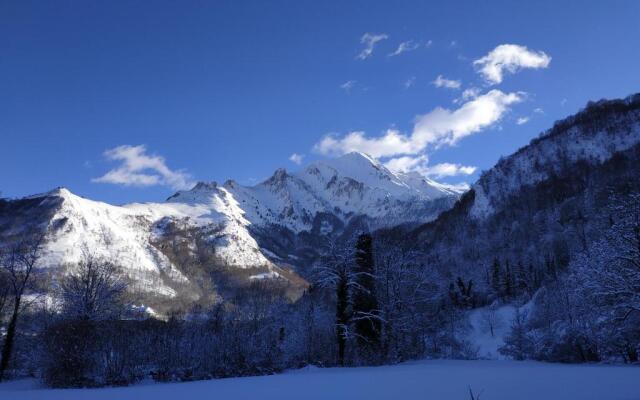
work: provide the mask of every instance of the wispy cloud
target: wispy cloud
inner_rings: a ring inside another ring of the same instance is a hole
[[[437,147],[454,144],[464,137],[474,134],[495,124],[509,111],[511,105],[520,102],[524,99],[524,93],[506,93],[494,89],[463,104],[458,109],[452,110],[438,107],[426,114],[416,117],[413,131],[409,134],[404,134],[394,129],[389,129],[380,137],[370,137],[359,131],[349,133],[343,137],[332,135],[326,136],[314,146],[314,151],[326,155],[339,155],[354,151],[359,151],[369,154],[374,157],[392,157],[402,155],[414,155],[423,152],[428,146]]]
[[[479,72],[489,84],[494,85],[502,82],[505,72],[514,73],[521,69],[528,68],[532,69],[547,68],[552,58],[542,51],[532,51],[524,46],[512,44],[503,44],[498,46],[485,56],[473,62]]]
[[[418,49],[420,46],[420,44],[411,40],[409,41],[401,42],[398,46],[394,52],[388,54],[389,57],[397,56],[403,53],[412,51]]]
[[[526,116],[522,117],[517,118],[516,123],[518,125],[523,125],[529,122],[530,118]]]
[[[436,87],[441,88],[455,89],[459,89],[461,86],[461,81],[457,80],[453,80],[445,78],[441,75],[436,76],[438,77],[431,83]]]
[[[475,87],[471,87],[464,90],[459,98],[454,99],[453,102],[455,104],[463,103],[467,101],[471,100],[479,96],[481,92],[480,88]]]
[[[388,38],[388,35],[383,33],[381,34],[365,33],[361,38],[360,42],[365,45],[361,51],[356,58],[362,60],[369,58],[373,53],[375,45],[379,42]]]
[[[115,184],[127,186],[138,186],[142,187],[159,185],[166,186],[176,189],[187,189],[193,186],[193,182],[189,174],[183,171],[179,170],[174,171],[167,167],[165,159],[160,156],[147,154],[145,145],[132,146],[130,145],[123,145],[105,151],[104,155],[108,160],[121,162],[119,166],[109,171],[104,175],[100,177],[92,179],[93,182]]]
[[[403,84],[405,89],[409,89],[411,87],[415,84],[416,78],[417,77],[413,76],[409,78]]]
[[[389,169],[396,172],[405,172],[403,173],[414,171],[426,176],[436,178],[436,179],[441,178],[465,175],[467,176],[473,174],[478,168],[471,166],[465,166],[460,164],[448,163],[441,163],[433,165],[428,165],[428,157],[425,155],[420,155],[418,156],[404,156],[391,159],[385,162],[385,166]]]
[[[352,80],[348,80],[340,85],[340,88],[346,92],[346,93],[350,93],[353,88],[354,88],[357,82],[358,81]]]
[[[394,158],[387,161],[384,165],[392,171],[397,172],[407,172],[411,171],[420,170],[424,166],[428,164],[428,157],[425,155],[421,155],[417,156],[403,156]]]
[[[304,157],[304,155],[295,153],[293,153],[289,158],[290,161],[298,165],[301,165]]]

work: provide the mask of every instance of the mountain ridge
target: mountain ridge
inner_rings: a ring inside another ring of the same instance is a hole
[[[30,224],[48,228],[49,234],[44,250],[43,268],[56,268],[64,273],[65,266],[78,262],[86,248],[104,258],[115,258],[138,291],[153,297],[175,298],[187,290],[205,296],[204,289],[194,287],[196,280],[203,278],[192,260],[207,252],[205,275],[214,274],[217,280],[239,275],[234,284],[247,284],[255,280],[279,281],[302,289],[307,284],[293,271],[305,269],[311,261],[297,257],[292,249],[271,248],[265,243],[275,230],[303,236],[337,235],[354,221],[365,221],[373,227],[388,226],[397,222],[424,221],[432,219],[443,209],[452,205],[459,192],[422,180],[407,181],[364,154],[356,153],[332,160],[314,163],[294,174],[278,168],[270,178],[254,186],[242,186],[230,180],[221,185],[214,182],[199,182],[190,190],[178,192],[164,202],[132,203],[117,206],[81,197],[64,188],[57,188],[47,192],[5,202],[0,209],[0,237],[7,237],[15,233],[16,228]],[[318,223],[324,227],[319,231],[313,229]],[[19,208],[24,208],[24,218],[20,217]]]

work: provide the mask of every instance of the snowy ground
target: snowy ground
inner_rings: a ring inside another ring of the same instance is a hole
[[[143,383],[132,387],[122,388],[71,390],[53,390],[41,388],[31,379],[0,384],[0,399],[28,400],[33,399],[51,400],[98,399],[151,399],[155,400],[198,399],[280,400],[297,399],[312,400],[316,399],[419,400],[469,400],[468,386],[476,393],[482,392],[480,400],[640,400],[640,367],[596,365],[569,365],[506,361],[450,361],[438,360],[414,362],[394,366],[359,368],[306,369],[273,376],[236,378],[197,382],[165,384]]]
[[[507,359],[499,353],[498,349],[504,345],[504,338],[510,330],[516,308],[511,305],[505,305],[495,309],[492,316],[494,328],[493,336],[485,321],[486,315],[489,311],[489,307],[480,308],[472,310],[469,315],[469,320],[471,329],[466,338],[477,347],[479,358],[488,359]]]

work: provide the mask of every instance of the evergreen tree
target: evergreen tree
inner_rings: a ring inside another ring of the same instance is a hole
[[[496,295],[500,296],[501,294],[501,270],[500,263],[498,259],[499,258],[495,258],[493,263],[492,266],[492,276],[491,285],[493,290]]]
[[[527,274],[527,272],[522,261],[519,261],[515,268],[514,279],[514,294],[519,294],[524,293],[527,289],[529,284],[529,280]]]
[[[552,256],[549,256],[546,261],[546,270],[547,276],[555,281],[556,281],[558,277],[556,264]]]
[[[361,345],[368,344],[372,345],[377,343],[379,339],[380,331],[379,309],[376,294],[376,283],[372,241],[372,236],[369,234],[361,234],[358,238],[356,246],[355,263],[355,268],[356,284],[353,296],[353,315],[355,332]]]
[[[503,293],[505,297],[511,297],[513,294],[513,280],[512,273],[508,259],[505,264],[505,267],[503,281]]]
[[[501,354],[509,356],[517,360],[523,360],[529,358],[533,351],[533,343],[527,332],[529,331],[526,322],[526,313],[521,312],[517,307],[512,321],[510,333],[504,338],[504,345],[498,349]]]

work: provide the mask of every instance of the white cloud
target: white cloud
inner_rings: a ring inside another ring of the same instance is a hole
[[[392,171],[397,172],[406,172],[418,170],[422,169],[428,162],[428,159],[426,155],[422,155],[418,156],[405,156],[389,159],[384,165]]]
[[[304,156],[304,155],[293,153],[289,158],[290,161],[298,165],[299,165],[302,163]]]
[[[470,175],[474,173],[477,168],[473,166],[464,166],[460,164],[445,163],[442,163],[431,166],[427,166],[423,174],[430,177],[439,178],[456,176],[461,175]]]
[[[466,101],[467,100],[477,98],[480,93],[480,89],[475,87],[471,87],[464,90],[462,94],[462,100]]]
[[[544,110],[541,108],[536,108],[532,111],[535,113],[540,114],[544,114]]]
[[[146,154],[146,149],[144,145],[133,146],[127,145],[124,145],[104,151],[104,156],[108,159],[114,161],[120,161],[121,165],[116,168],[109,171],[101,177],[92,179],[92,182],[117,184],[128,186],[150,186],[161,185],[170,187],[174,189],[187,189],[193,186],[190,176],[183,171],[174,171],[167,167],[164,158],[160,156]]]
[[[327,155],[339,155],[354,151],[360,151],[375,157],[390,157],[410,154],[414,155],[423,152],[428,146],[439,147],[445,145],[453,145],[461,139],[478,132],[498,122],[509,109],[509,105],[523,101],[523,93],[505,93],[494,89],[463,104],[458,109],[452,110],[439,107],[426,114],[417,116],[412,133],[407,135],[392,129],[386,131],[381,137],[367,137],[364,132],[352,132],[341,138],[334,135],[328,135],[314,146],[314,151]]]
[[[420,155],[418,156],[404,156],[390,159],[385,164],[386,167],[391,170],[397,172],[407,172],[414,171],[426,176],[436,178],[440,178],[464,175],[470,175],[474,173],[477,168],[472,166],[465,166],[460,164],[446,163],[440,163],[432,166],[428,165],[428,159],[426,155]]]
[[[485,56],[473,62],[474,66],[478,68],[479,72],[489,84],[496,84],[501,83],[505,72],[514,73],[520,69],[527,68],[537,69],[542,68],[547,68],[552,58],[542,51],[530,51],[527,47],[513,44],[503,44],[498,46]]]
[[[339,155],[357,151],[368,154],[375,158],[392,156],[398,154],[415,154],[418,150],[414,146],[410,138],[402,134],[396,130],[389,129],[384,135],[378,138],[367,138],[364,132],[358,131],[351,132],[341,138],[331,135],[326,136],[314,146],[314,151],[326,155]]]
[[[388,34],[379,34],[365,33],[361,39],[361,43],[365,45],[364,49],[358,54],[357,59],[364,60],[368,58],[372,55],[375,45],[379,42],[388,38]]]
[[[475,87],[472,87],[465,89],[462,93],[460,97],[453,100],[453,103],[456,104],[462,103],[472,99],[474,99],[480,95],[481,91],[479,88]]]
[[[527,123],[528,121],[529,123],[530,118],[525,116],[526,117],[521,117],[517,118],[516,123],[518,125],[522,125]]]
[[[506,93],[494,89],[467,102],[454,111],[439,107],[424,115],[417,117],[412,136],[413,140],[420,148],[432,144],[438,145],[447,144],[452,145],[465,137],[478,132],[492,125],[500,120],[505,113],[509,111],[509,106],[521,102],[524,97],[524,93]]]
[[[395,51],[387,55],[390,57],[395,56],[397,56],[403,53],[415,50],[420,46],[420,44],[416,42],[410,40],[405,42],[400,43]]]
[[[453,80],[445,78],[441,75],[436,76],[438,77],[431,83],[436,87],[441,88],[455,89],[459,89],[461,86],[461,81],[457,80]]]
[[[411,87],[415,84],[416,78],[417,77],[413,76],[409,78],[404,82],[404,85],[405,89],[409,89]]]
[[[349,80],[340,85],[340,88],[346,92],[346,93],[350,93],[352,89],[353,89],[357,82],[354,80]]]

